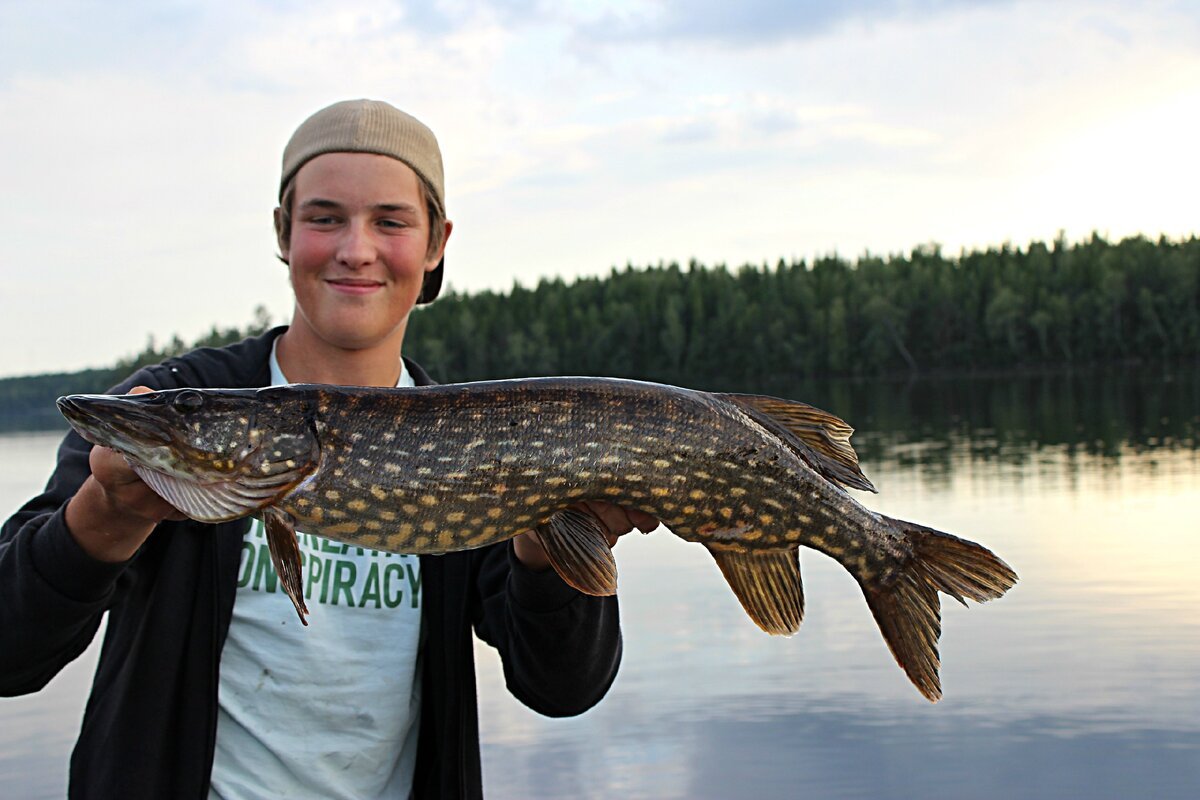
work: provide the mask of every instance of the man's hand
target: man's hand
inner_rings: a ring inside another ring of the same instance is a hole
[[[99,561],[120,562],[130,559],[159,522],[167,519],[178,520],[186,518],[148,487],[132,470],[124,456],[108,448],[97,446],[91,450],[89,461],[92,473],[68,503],[65,514],[68,529],[84,551]],[[137,394],[153,391],[143,385],[132,389],[130,393]]]
[[[658,527],[659,521],[651,515],[638,510],[601,501],[582,501],[572,506],[592,515],[606,527],[610,546],[614,546],[620,536],[624,535],[636,528],[644,533],[649,533]],[[524,566],[534,571],[543,571],[551,567],[551,563],[536,532],[531,530],[517,536],[513,541],[514,553]]]

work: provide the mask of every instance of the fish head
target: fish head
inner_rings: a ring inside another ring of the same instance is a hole
[[[85,440],[121,453],[141,479],[182,513],[204,522],[227,521],[257,512],[297,485],[318,466],[319,444],[313,425],[317,401],[304,391],[256,390],[203,390],[187,388],[126,395],[75,395],[59,398],[58,409]]]

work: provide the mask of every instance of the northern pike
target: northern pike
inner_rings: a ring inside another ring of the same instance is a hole
[[[616,566],[601,523],[572,506],[583,500],[605,500],[654,514],[676,536],[705,545],[749,616],[768,634],[797,632],[804,611],[798,547],[810,547],[835,559],[855,577],[894,657],[924,697],[941,697],[939,670],[940,591],[960,601],[998,598],[1016,583],[1016,573],[988,549],[946,533],[872,512],[855,500],[844,487],[873,491],[848,440],[853,429],[836,416],[802,403],[765,396],[709,393],[644,382],[594,378],[543,378],[390,389],[292,385],[250,390],[174,389],[124,396],[76,395],[58,399],[59,409],[85,440],[120,451],[147,484],[183,514],[206,523],[261,515],[278,575],[303,622],[306,614],[295,528],[353,545],[409,554],[436,554],[485,546],[536,529],[555,569],[569,583],[589,595],[609,595],[616,591]]]

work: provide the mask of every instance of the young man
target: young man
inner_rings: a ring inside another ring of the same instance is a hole
[[[117,453],[89,445],[73,433],[65,439],[46,491],[25,505],[0,531],[0,694],[35,692],[88,646],[107,610],[105,644],[71,764],[71,797],[480,797],[481,782],[471,629],[499,650],[510,691],[533,709],[552,716],[580,713],[601,699],[614,678],[622,649],[616,599],[583,596],[558,579],[533,531],[484,550],[418,558],[351,548],[301,534],[311,626],[300,627],[266,565],[261,529],[246,520],[209,526],[185,519],[141,482]],[[291,325],[226,348],[199,350],[138,372],[113,391],[195,387],[250,387],[289,381],[404,387],[431,383],[422,368],[400,357],[405,330],[413,305],[435,299],[442,280],[444,246],[453,228],[445,213],[441,151],[428,127],[385,103],[362,100],[334,104],[302,123],[285,149],[275,229],[297,301]],[[612,540],[635,527],[650,531],[657,522],[643,513],[597,502],[582,505],[606,524]]]

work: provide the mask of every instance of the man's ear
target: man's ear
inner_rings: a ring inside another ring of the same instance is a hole
[[[436,268],[444,256],[446,247],[453,229],[453,222],[448,219],[444,221],[444,233],[439,250],[433,257],[427,260],[425,271],[429,272]]]
[[[279,249],[279,259],[285,263],[289,263],[289,243],[285,238],[283,230],[283,213],[281,207],[275,207],[273,215],[275,232]]]

